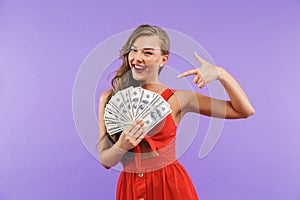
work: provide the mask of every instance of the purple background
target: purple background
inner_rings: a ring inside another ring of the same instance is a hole
[[[203,135],[198,135],[189,149],[180,159],[190,175],[202,200],[300,200],[300,160],[299,103],[300,97],[297,79],[300,73],[300,0],[270,1],[243,1],[235,0],[223,1],[219,0],[175,3],[175,1],[133,1],[129,2],[105,1],[91,1],[87,4],[83,1],[9,1],[1,0],[0,5],[0,179],[0,199],[60,200],[69,199],[114,199],[117,180],[119,172],[102,168],[96,159],[91,156],[80,141],[72,116],[72,91],[77,71],[87,54],[97,45],[112,35],[135,27],[142,23],[148,23],[179,31],[193,38],[206,48],[216,64],[222,66],[235,76],[247,93],[256,110],[256,115],[246,120],[226,121],[220,140],[210,155],[202,160],[198,159],[198,153],[203,139]],[[208,123],[210,119],[204,116],[201,123]],[[184,71],[186,66],[178,66],[180,71]]]

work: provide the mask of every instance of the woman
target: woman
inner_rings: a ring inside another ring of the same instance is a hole
[[[195,56],[202,66],[196,69],[192,69],[179,75],[178,78],[189,76],[194,76],[193,82],[200,88],[212,81],[219,80],[222,84],[230,97],[230,101],[215,99],[209,97],[193,91],[181,90],[172,90],[159,82],[158,77],[160,72],[167,61],[170,49],[170,42],[167,33],[157,26],[141,25],[134,30],[121,50],[121,55],[123,62],[112,81],[112,88],[102,93],[100,97],[99,112],[99,140],[97,144],[99,152],[99,159],[104,167],[109,168],[121,161],[124,169],[119,178],[117,190],[117,199],[159,199],[198,199],[195,189],[188,175],[182,166],[176,159],[175,146],[176,128],[184,115],[189,112],[192,112],[214,117],[231,119],[246,118],[254,114],[254,110],[246,95],[235,79],[222,67],[215,66],[207,62],[195,54]],[[142,120],[137,120],[120,133],[110,136],[107,133],[104,121],[104,110],[106,105],[112,96],[118,91],[129,87],[130,86],[139,86],[143,88],[160,94],[170,105],[172,112],[167,117],[148,133],[144,131],[145,125]]]

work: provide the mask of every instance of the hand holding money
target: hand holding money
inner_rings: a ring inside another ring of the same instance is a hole
[[[122,149],[127,151],[133,148],[140,143],[142,139],[146,136],[147,133],[143,130],[145,130],[145,125],[143,121],[141,120],[136,120],[136,121],[124,129],[124,130],[121,134],[119,139],[116,144],[118,147]]]

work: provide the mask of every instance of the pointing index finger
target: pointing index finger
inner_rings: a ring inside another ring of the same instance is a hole
[[[189,70],[185,72],[178,75],[177,78],[180,78],[188,76],[195,74],[197,74],[197,70],[195,69],[191,69],[193,70]]]

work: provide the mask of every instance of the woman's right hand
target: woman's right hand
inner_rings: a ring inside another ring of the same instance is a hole
[[[117,147],[118,147],[126,151],[127,151],[133,148],[139,144],[146,135],[147,133],[144,132],[145,126],[144,122],[141,120],[136,120],[136,121],[123,130],[117,142],[116,143]]]

